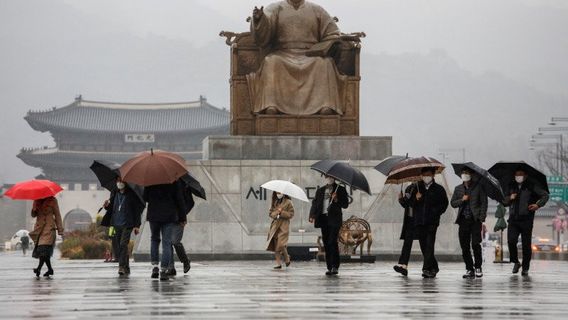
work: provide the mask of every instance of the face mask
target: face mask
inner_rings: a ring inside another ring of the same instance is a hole
[[[329,177],[327,177],[326,180],[327,185],[331,185],[334,184],[335,180],[333,178]]]
[[[284,195],[280,193],[276,193],[278,194],[276,195],[278,199],[282,199]]]
[[[519,184],[520,184],[524,182],[524,176],[515,176],[515,181]]]
[[[119,190],[123,190],[125,188],[125,184],[122,182],[117,182],[116,185]]]
[[[433,177],[429,176],[424,176],[423,175],[422,180],[425,184],[429,184],[433,181]]]
[[[467,182],[471,181],[471,175],[467,174],[463,174],[462,173],[461,178],[463,182]]]

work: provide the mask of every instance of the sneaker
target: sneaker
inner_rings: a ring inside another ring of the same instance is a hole
[[[467,270],[465,274],[463,275],[463,279],[474,279],[476,276],[475,272],[472,270]]]
[[[338,275],[338,269],[336,268],[332,268],[331,273],[333,275]]]
[[[166,281],[170,279],[170,272],[167,271],[167,270],[163,270],[159,272],[159,277],[160,281]]]
[[[529,271],[524,269],[523,268],[521,275],[524,276],[528,276],[529,275]]]
[[[402,274],[404,276],[408,276],[408,272],[407,268],[402,267],[404,266],[399,265],[395,265],[393,268],[395,272]]]
[[[279,269],[282,269],[282,265],[277,265],[272,268],[277,270]]]
[[[183,263],[183,267],[184,273],[190,272],[189,271],[191,268],[191,264],[190,260],[187,260],[187,261]]]
[[[151,278],[155,279],[159,278],[159,276],[160,272],[158,267],[154,267],[152,270]]]
[[[519,271],[521,267],[521,264],[517,262],[515,263],[514,264],[512,271],[513,274],[517,274]]]
[[[119,267],[118,272],[119,275],[125,275],[126,273],[126,271],[124,267]]]
[[[168,275],[169,276],[175,277],[177,274],[177,272],[175,268],[173,268],[171,269],[166,272]]]
[[[54,273],[53,269],[49,269],[46,273],[44,273],[43,277],[46,277],[47,278],[54,275]]]
[[[483,275],[482,268],[476,268],[475,271],[475,277],[479,278],[483,277]]]
[[[325,274],[327,276],[331,276],[332,274],[331,270],[327,270]]]

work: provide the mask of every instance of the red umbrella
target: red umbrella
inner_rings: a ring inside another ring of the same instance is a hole
[[[5,195],[15,200],[36,200],[54,196],[63,190],[59,185],[54,182],[47,180],[30,180],[28,181],[20,182],[11,187],[8,191],[6,191]]]
[[[146,187],[147,186],[173,183],[181,177],[188,173],[184,159],[180,156],[173,153],[157,150],[152,150],[148,152],[143,152],[125,162],[120,168],[120,174],[124,182],[131,183]]]

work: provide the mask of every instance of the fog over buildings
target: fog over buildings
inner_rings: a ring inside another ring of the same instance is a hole
[[[514,0],[434,0],[430,1],[364,0],[314,0],[340,19],[339,25],[343,32],[366,31],[362,52],[361,135],[393,135],[394,153],[426,154],[436,156],[440,148],[466,148],[468,159],[485,166],[502,159],[534,159],[529,147],[529,137],[552,116],[565,114],[568,106],[568,4],[564,1]],[[68,104],[79,94],[88,99],[108,101],[143,102],[188,101],[205,94],[212,105],[229,108],[229,49],[218,35],[220,30],[247,31],[245,19],[255,5],[266,5],[272,1],[228,0],[176,0],[160,1],[140,0],[28,1],[0,0],[0,88],[1,126],[0,183],[31,178],[39,173],[16,158],[19,148],[53,144],[51,137],[33,131],[23,119],[29,109],[45,109]],[[461,161],[461,154],[450,154],[450,161]]]

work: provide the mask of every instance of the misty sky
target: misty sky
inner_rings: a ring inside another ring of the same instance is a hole
[[[369,35],[363,42],[361,105],[363,135],[394,135],[394,152],[436,155],[438,149],[467,146],[469,159],[488,165],[497,160],[529,158],[528,138],[552,116],[568,116],[568,1],[524,0],[388,0],[321,0],[316,2],[340,19],[339,25],[343,32],[364,31]],[[1,129],[0,182],[10,182],[33,177],[38,171],[27,167],[15,157],[20,147],[52,145],[50,136],[32,131],[22,118],[29,109],[44,109],[68,104],[80,92],[86,99],[143,102],[195,100],[199,94],[206,94],[212,104],[228,108],[228,49],[218,35],[220,30],[244,31],[248,28],[245,19],[255,5],[267,5],[272,1],[230,0],[72,0],[34,1],[0,0],[0,85]],[[449,155],[457,162],[460,155]],[[458,131],[468,128],[461,136]]]

